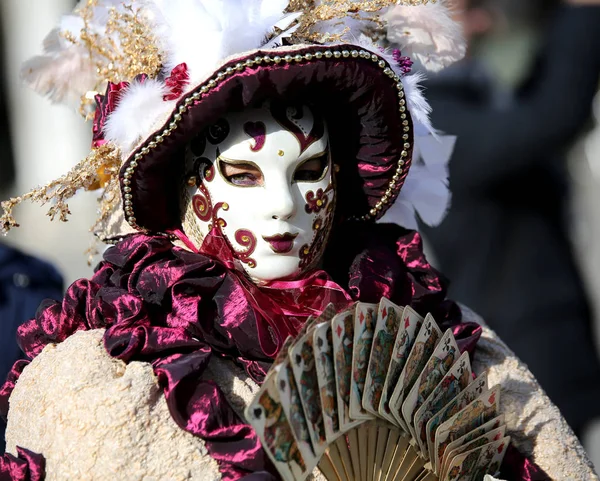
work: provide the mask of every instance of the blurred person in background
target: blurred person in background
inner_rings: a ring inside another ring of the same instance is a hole
[[[23,253],[0,242],[0,378],[5,379],[14,364],[23,354],[15,341],[18,326],[34,316],[40,303],[45,299],[58,299],[62,298],[63,282],[61,276],[51,265]],[[6,100],[4,78],[0,75],[0,193],[5,193],[11,188],[15,173]],[[0,452],[5,452],[4,437],[5,424],[0,417]],[[2,53],[4,47],[0,44],[0,65],[3,65]]]
[[[501,88],[475,55],[478,39],[506,23],[508,7],[524,9],[535,7],[535,2],[505,2],[490,0],[458,0],[457,5],[470,47],[467,59],[427,82],[426,93],[432,105],[434,126],[444,132],[459,136],[450,167],[450,178],[453,202],[449,215],[439,228],[425,230],[440,268],[452,280],[451,295],[476,309],[530,368],[579,436],[590,421],[600,417],[600,363],[594,346],[588,300],[572,254],[568,229],[568,179],[565,153],[589,120],[592,102],[598,86],[600,67],[600,0],[568,0],[554,8],[535,65],[525,83],[512,91]],[[551,4],[541,2],[547,14]]]

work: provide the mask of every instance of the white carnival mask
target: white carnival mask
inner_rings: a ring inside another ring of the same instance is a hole
[[[189,238],[198,246],[214,226],[225,237],[234,257],[253,280],[260,282],[293,279],[317,265],[321,258],[332,223],[335,206],[335,193],[326,125],[307,106],[294,107],[272,104],[226,116],[197,136],[187,147],[186,154],[188,169],[198,181],[191,180],[189,188],[190,200],[187,209],[184,227]]]

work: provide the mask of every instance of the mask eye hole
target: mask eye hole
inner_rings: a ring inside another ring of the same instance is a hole
[[[264,185],[264,177],[262,172],[255,164],[248,162],[240,162],[233,163],[220,159],[218,163],[221,174],[223,177],[229,184],[240,187],[252,187]]]
[[[318,182],[324,178],[328,167],[328,153],[323,153],[318,156],[308,159],[298,166],[293,175],[293,181],[298,182]]]

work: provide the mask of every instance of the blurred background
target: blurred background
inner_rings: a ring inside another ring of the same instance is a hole
[[[434,120],[438,128],[461,135],[453,163],[455,201],[448,220],[439,228],[424,232],[434,263],[454,281],[452,296],[478,310],[497,332],[529,365],[561,410],[585,412],[566,416],[584,442],[596,465],[600,467],[600,428],[595,427],[596,412],[588,404],[600,390],[600,364],[597,347],[600,343],[600,180],[600,96],[594,94],[598,87],[599,39],[585,24],[591,20],[571,15],[558,0],[455,0],[470,44],[468,59],[451,71],[428,82],[427,95],[440,113]],[[77,114],[65,107],[54,106],[19,84],[21,62],[39,53],[43,38],[74,5],[76,0],[1,0],[0,7],[1,48],[0,103],[0,198],[17,195],[62,175],[89,152],[90,129]],[[65,224],[48,220],[45,208],[26,203],[15,211],[21,225],[0,241],[52,263],[63,275],[65,286],[92,273],[85,252],[93,241],[89,229],[96,217],[95,193],[82,193],[69,203],[73,217]],[[593,400],[600,410],[600,397]],[[561,390],[570,394],[562,398]]]
[[[1,130],[0,135],[0,191],[3,199],[26,192],[32,188],[46,183],[64,174],[89,153],[91,139],[90,128],[77,113],[64,106],[56,106],[20,84],[20,68],[24,61],[40,53],[43,39],[56,25],[62,15],[70,11],[76,5],[76,0],[3,0],[0,4],[0,13],[3,47],[1,51],[3,66],[0,81],[2,92],[0,99]],[[21,226],[0,241],[17,246],[23,250],[52,262],[63,274],[66,284],[79,277],[89,276],[92,272],[84,254],[92,241],[89,230],[95,219],[95,193],[77,195],[69,204],[73,217],[68,223],[53,222],[45,215],[48,209],[26,203],[16,211]]]

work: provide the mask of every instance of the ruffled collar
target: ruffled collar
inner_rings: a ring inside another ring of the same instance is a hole
[[[333,277],[323,271],[316,271],[293,283],[277,283],[259,289],[244,276],[206,253],[195,253],[173,246],[167,238],[135,234],[108,250],[91,280],[78,280],[69,288],[62,303],[49,302],[42,306],[37,316],[19,328],[19,342],[28,357],[33,359],[48,344],[61,342],[78,330],[105,328],[105,347],[110,355],[126,362],[137,360],[152,363],[173,418],[181,428],[203,439],[210,455],[218,461],[224,480],[235,480],[250,475],[270,476],[267,472],[275,474],[252,428],[237,416],[216,384],[201,377],[213,356],[225,357],[242,366],[255,381],[261,382],[286,335],[295,335],[309,316],[319,314],[331,302],[340,310],[356,300],[373,301],[385,296],[402,305],[413,305],[420,313],[433,312],[443,328],[453,327],[461,349],[472,351],[481,332],[478,324],[460,324],[460,311],[454,303],[445,301],[446,283],[425,259],[419,234],[383,226],[377,233],[353,231],[353,243],[348,243],[343,230],[334,242],[342,241],[332,255],[326,255],[325,270],[330,266]],[[23,367],[20,363],[0,392],[0,408],[7,409],[9,396]],[[215,238],[214,250],[221,248]]]

